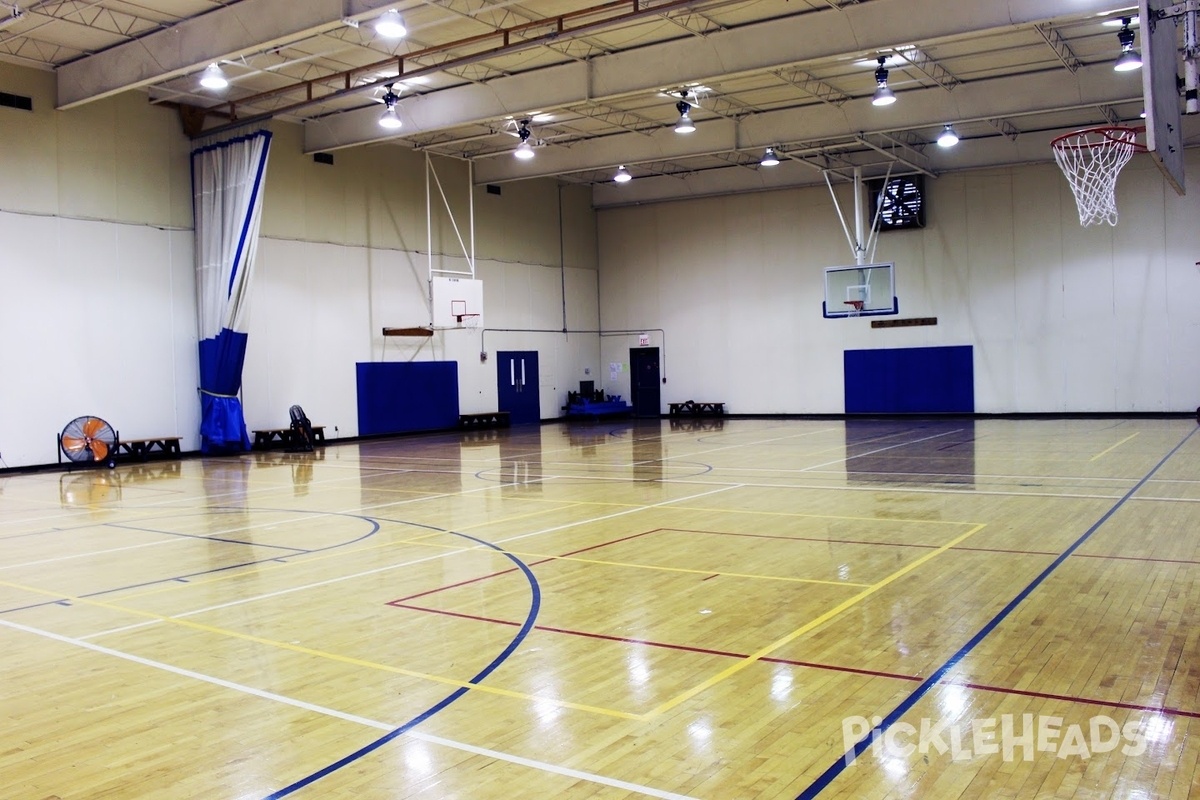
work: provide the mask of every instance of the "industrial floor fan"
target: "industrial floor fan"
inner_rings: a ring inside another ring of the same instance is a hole
[[[118,448],[118,438],[114,429],[103,419],[92,416],[81,416],[68,423],[58,437],[60,452],[73,462],[104,464],[110,469],[116,466],[115,458]]]

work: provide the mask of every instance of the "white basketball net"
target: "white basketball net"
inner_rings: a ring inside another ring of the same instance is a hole
[[[1055,159],[1068,181],[1076,201],[1081,225],[1087,226],[1104,222],[1115,227],[1118,219],[1115,195],[1116,181],[1120,171],[1140,148],[1135,141],[1138,131],[1131,128],[1102,128],[1082,131],[1058,140],[1052,145]]]

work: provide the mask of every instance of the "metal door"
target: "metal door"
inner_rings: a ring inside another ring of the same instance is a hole
[[[630,348],[631,386],[631,403],[635,417],[661,417],[659,349],[655,347]]]
[[[540,422],[538,355],[536,351],[499,351],[496,358],[498,387],[498,410],[509,412],[510,424],[536,423]]]

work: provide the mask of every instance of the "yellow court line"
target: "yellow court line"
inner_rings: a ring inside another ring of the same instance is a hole
[[[638,720],[642,715],[546,697],[522,693],[500,688],[387,665],[230,630],[186,620],[85,598],[80,598],[0,580],[0,587],[10,588],[80,604],[155,620],[221,636],[238,639],[350,665],[372,669],[471,690],[527,701],[546,702],[565,708],[625,719]]]
[[[729,572],[708,569],[704,570],[633,563],[580,558],[572,556],[560,556],[514,551],[506,551],[518,556],[548,560],[559,560],[610,566],[705,575],[713,575],[788,582],[818,584],[851,587],[867,587],[871,584],[854,583],[842,581],[833,581]]]
[[[1095,461],[1125,443],[1138,436],[1140,432],[1136,432],[1125,438],[1108,448],[1092,457],[1089,461]]]
[[[935,550],[931,551],[861,592],[843,602],[780,639],[772,643],[643,715],[642,720],[648,720],[669,710],[730,677],[794,640],[821,625],[937,556],[956,546],[984,528],[986,524],[980,524]]]

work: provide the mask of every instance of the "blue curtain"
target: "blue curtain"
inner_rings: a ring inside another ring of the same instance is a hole
[[[201,452],[211,454],[237,452],[251,448],[239,396],[247,340],[250,289],[258,241],[265,175],[271,132],[261,131],[192,151],[192,178],[194,206],[201,407]]]

